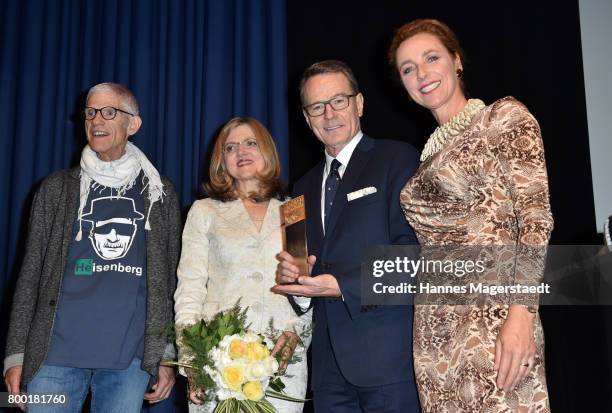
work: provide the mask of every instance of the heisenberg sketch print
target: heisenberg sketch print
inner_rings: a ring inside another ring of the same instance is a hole
[[[134,200],[131,198],[109,196],[93,199],[90,205],[90,210],[82,216],[83,221],[89,222],[91,225],[89,236],[93,249],[100,258],[107,260],[112,260],[125,257],[129,250],[134,240],[137,230],[137,226],[136,221],[144,219],[144,215],[136,209]],[[121,206],[122,214],[116,215],[117,208],[110,207],[112,203],[115,206]]]

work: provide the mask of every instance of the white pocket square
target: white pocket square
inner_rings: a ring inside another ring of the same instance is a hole
[[[374,187],[366,187],[353,192],[347,194],[347,201],[349,202],[354,200],[377,192],[377,189]]]

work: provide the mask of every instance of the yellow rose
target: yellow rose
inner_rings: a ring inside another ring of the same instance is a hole
[[[261,383],[257,381],[249,381],[243,385],[242,390],[243,394],[250,400],[254,401],[258,401],[262,399],[264,395]]]
[[[231,341],[229,348],[229,354],[230,358],[235,359],[245,357],[245,356],[247,352],[247,344],[244,340],[236,339]]]
[[[223,378],[225,382],[232,390],[236,391],[240,389],[240,387],[244,381],[244,377],[243,373],[239,367],[233,366],[227,366],[223,371]]]
[[[252,343],[248,343],[247,358],[251,361],[260,361],[264,359],[269,356],[269,351],[267,347],[260,343],[254,342],[250,342]]]

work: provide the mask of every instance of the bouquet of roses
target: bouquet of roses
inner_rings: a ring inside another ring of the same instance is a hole
[[[249,331],[246,322],[246,309],[241,309],[238,301],[231,309],[217,313],[211,320],[202,320],[195,324],[183,327],[179,338],[192,355],[191,364],[176,363],[189,369],[193,387],[200,390],[207,400],[217,400],[217,405],[214,412],[222,413],[276,413],[275,409],[265,396],[296,402],[306,401],[286,395],[283,391],[285,386],[278,372],[279,362],[270,352],[273,347],[272,341],[268,338]],[[283,354],[282,348],[276,355]]]

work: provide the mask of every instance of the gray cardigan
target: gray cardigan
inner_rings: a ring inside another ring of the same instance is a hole
[[[10,367],[23,365],[21,386],[28,384],[40,367],[46,357],[53,327],[66,261],[71,240],[73,224],[76,220],[79,200],[80,167],[56,172],[44,179],[34,198],[29,223],[25,254],[17,283],[13,302],[6,347],[5,371]],[[178,200],[172,183],[162,176],[165,195],[162,201],[155,202],[150,214],[151,231],[146,231],[147,265],[147,292],[144,349],[142,368],[156,378],[161,357],[173,357],[172,345],[168,345],[165,330],[173,321],[173,295],[176,285],[176,270],[180,254],[181,220]],[[144,209],[149,210],[149,200],[144,196]]]

